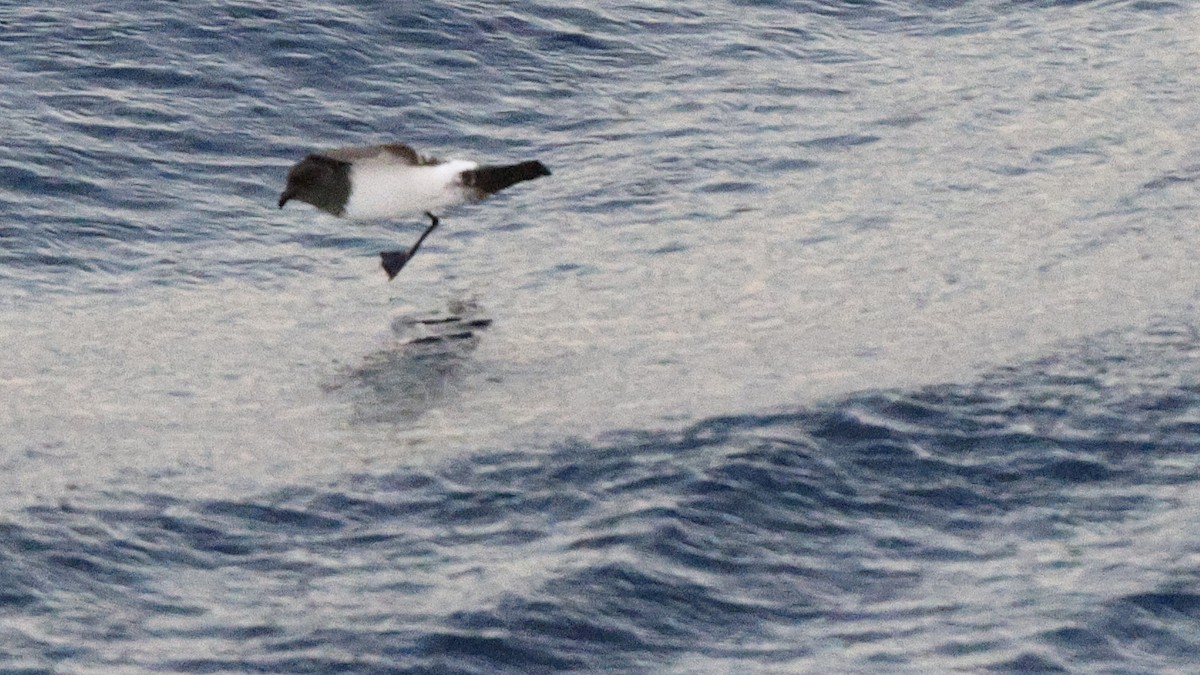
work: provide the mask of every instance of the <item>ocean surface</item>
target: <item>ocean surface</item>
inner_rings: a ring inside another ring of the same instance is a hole
[[[0,3],[0,673],[915,673],[960,672],[1181,673],[1200,669],[1200,8],[1186,1],[836,0],[264,3],[243,1]],[[386,281],[377,253],[412,243],[425,221],[354,226],[297,203],[275,208],[288,166],[314,149],[402,141],[434,156],[500,163],[539,158],[554,174],[444,215],[442,226],[395,281]]]

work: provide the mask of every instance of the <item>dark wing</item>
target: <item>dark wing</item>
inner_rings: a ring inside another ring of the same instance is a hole
[[[397,143],[371,146],[336,149],[322,152],[318,155],[335,160],[349,163],[370,160],[413,166],[432,165],[441,163],[438,159],[422,156],[409,146]]]

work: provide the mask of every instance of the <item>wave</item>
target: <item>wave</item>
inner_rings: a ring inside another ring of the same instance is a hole
[[[1104,337],[1080,352],[994,372],[973,384],[859,394],[798,411],[716,417],[675,432],[630,431],[542,450],[515,448],[466,456],[431,467],[409,467],[245,498],[190,499],[149,492],[70,496],[57,505],[30,508],[4,526],[2,611],[22,620],[5,667],[52,662],[58,641],[75,645],[65,659],[194,672],[255,669],[314,670],[337,669],[485,672],[667,668],[687,663],[798,666],[816,658],[827,664],[835,647],[855,644],[868,663],[919,663],[932,667],[1058,668],[1079,661],[1117,665],[1144,638],[1161,642],[1160,659],[1184,663],[1195,648],[1195,570],[1167,562],[1137,568],[1158,541],[1141,541],[1142,523],[1163,513],[1162,487],[1194,485],[1194,449],[1200,446],[1200,388],[1179,383],[1200,342],[1188,326],[1160,326],[1135,343]],[[1125,569],[1122,584],[1050,582],[1055,577],[1111,576],[1114,563]],[[1030,583],[1044,596],[1031,604]]]

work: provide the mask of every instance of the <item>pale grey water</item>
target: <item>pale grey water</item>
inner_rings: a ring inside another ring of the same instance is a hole
[[[1106,335],[1129,335],[1129,360],[1158,321],[1191,327],[1197,303],[1200,27],[1194,7],[1169,3],[710,3],[698,5],[549,3],[432,7],[299,5],[279,14],[263,5],[207,3],[194,8],[91,5],[42,10],[1,3],[0,113],[9,125],[0,162],[0,419],[4,514],[33,528],[41,508],[88,509],[124,498],[143,506],[166,494],[218,530],[209,500],[256,504],[270,494],[342,489],[358,477],[474,469],[477,453],[516,453],[521,467],[561,461],[577,442],[582,466],[618,439],[671,432],[724,415],[753,416],[839,403],[853,392],[963,383],[1037,359],[1074,364],[1073,351]],[[1127,598],[1192,573],[1194,500],[1186,484],[1163,487],[1140,517],[1049,539],[1019,539],[1055,509],[1035,502],[980,536],[977,558],[862,561],[912,582],[895,598],[865,581],[860,595],[837,587],[817,619],[769,622],[742,652],[662,648],[644,667],[703,673],[753,665],[765,671],[972,668],[1027,656],[1059,603],[1081,616],[1096,596]],[[151,627],[131,645],[63,631],[48,614],[23,615],[21,633],[103,655],[66,660],[71,670],[207,668],[162,660],[208,657],[207,639],[254,662],[255,641],[190,633],[191,626],[274,620],[309,611],[331,625],[363,619],[337,609],[399,602],[445,618],[546,591],[597,561],[578,551],[587,528],[548,515],[547,538],[517,550],[495,542],[450,549],[451,563],[396,573],[388,559],[359,570],[352,545],[334,586],[271,598],[272,615],[247,579],[161,567],[163,596],[218,597],[195,619],[130,609]],[[387,284],[375,253],[413,237],[420,223],[358,230],[304,208],[274,209],[286,168],[311,148],[401,139],[435,155],[544,160],[555,174],[448,217],[397,281]],[[465,301],[493,323],[474,341],[431,353],[412,349],[406,319],[438,315]],[[1189,351],[1160,367],[1175,379],[1152,382],[1157,355],[1147,364],[1088,381],[1123,392],[1194,387],[1200,374]],[[833,567],[870,544],[867,530],[829,547]],[[1154,657],[1105,663],[1180,668],[1188,649]],[[138,528],[96,515],[115,540],[141,542]],[[414,574],[430,587],[398,596],[388,574]],[[461,526],[430,519],[404,535],[419,539]],[[920,534],[933,545],[969,535],[932,526]],[[638,563],[647,554],[633,545],[596,556]],[[638,497],[661,508],[681,497],[667,489]],[[1053,446],[1075,431],[1030,426]],[[55,665],[54,650],[29,648],[28,663]],[[706,589],[729,585],[679,562]],[[870,421],[874,413],[847,398],[846,415]],[[742,639],[696,629],[722,649]],[[1194,463],[1189,453],[1164,462],[1184,471]],[[71,595],[53,611],[90,606]],[[939,620],[957,602],[972,613]],[[563,477],[562,495],[586,489]]]
[[[9,466],[31,499],[54,496],[65,482],[108,482],[128,470],[205,489],[274,476],[295,481],[313,470],[338,472],[389,461],[629,428],[670,427],[716,414],[798,404],[858,389],[961,380],[981,369],[1043,353],[1061,341],[1188,311],[1196,294],[1191,270],[1196,241],[1197,30],[1193,10],[1148,11],[1122,3],[1028,10],[973,2],[885,32],[845,28],[823,17],[767,8],[716,8],[637,48],[655,63],[582,80],[586,96],[545,100],[528,84],[489,105],[539,112],[534,126],[498,127],[470,116],[429,151],[471,153],[482,135],[521,143],[491,156],[541,156],[556,174],[492,203],[454,213],[418,264],[388,285],[371,259],[371,245],[306,249],[298,236],[336,237],[346,225],[300,209],[276,212],[271,197],[289,162],[312,146],[389,138],[403,109],[355,104],[363,130],[311,123],[294,130],[277,117],[272,156],[237,155],[237,147],[206,153],[211,181],[180,153],[168,153],[162,210],[134,217],[129,227],[198,228],[213,240],[134,242],[143,263],[105,271],[104,255],[121,262],[120,250],[91,252],[93,271],[56,274],[10,271],[3,329],[4,426],[18,456]],[[393,348],[389,325],[395,315],[436,311],[461,298],[474,299],[495,322],[466,368],[421,417],[398,424],[355,424],[351,407],[398,403],[326,392],[368,355]],[[45,104],[7,111],[30,135],[40,114],[43,144],[71,144],[74,137],[52,129],[71,118]],[[99,136],[91,142],[151,167],[152,140],[129,146]],[[106,205],[40,204],[41,218],[106,213]],[[203,101],[169,101],[141,92],[136,97],[199,119]],[[741,27],[723,43],[695,44],[695,35],[722,24]],[[450,85],[413,81],[442,105],[450,103]],[[366,228],[371,244],[410,237]],[[23,96],[47,101],[51,94],[31,79]],[[276,267],[298,256],[301,269]]]

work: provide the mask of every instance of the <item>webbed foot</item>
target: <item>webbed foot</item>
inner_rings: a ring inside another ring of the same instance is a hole
[[[410,251],[386,251],[380,253],[382,266],[388,276],[389,281],[393,280],[411,258]]]

